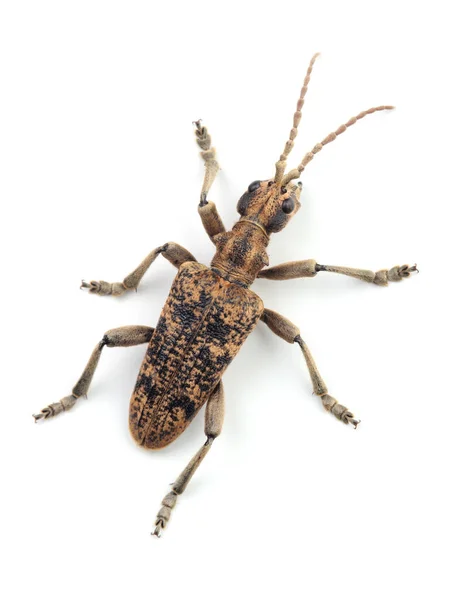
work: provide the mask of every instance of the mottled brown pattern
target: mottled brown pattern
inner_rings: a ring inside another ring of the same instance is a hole
[[[232,231],[219,234],[214,237],[214,241],[217,251],[211,263],[211,268],[229,281],[245,286],[250,285],[264,266],[268,265],[269,259],[265,249],[268,243],[268,238],[261,229],[248,222],[237,221]]]
[[[243,287],[229,282],[206,267],[195,262],[186,262],[179,270],[146,353],[130,404],[130,430],[135,440],[147,448],[160,448],[166,446],[181,434],[216,387],[225,370],[257,323],[263,310],[263,303],[257,295]]]
[[[87,393],[103,347],[127,346],[149,343],[130,403],[129,424],[134,439],[145,448],[162,448],[181,435],[205,402],[205,442],[172,485],[172,491],[164,497],[155,522],[154,535],[159,536],[169,519],[178,497],[183,492],[221,430],[224,416],[224,393],[222,375],[260,319],[276,334],[288,342],[298,344],[305,359],[315,394],[321,397],[323,406],[344,423],[351,423],[356,427],[359,422],[347,408],[330,395],[311,354],[296,325],[274,311],[264,309],[262,300],[248,289],[256,277],[278,280],[315,276],[322,271],[342,274],[379,285],[386,285],[391,281],[400,281],[418,270],[416,266],[403,265],[377,271],[319,264],[314,260],[293,261],[265,269],[270,264],[266,250],[271,235],[284,229],[300,208],[301,182],[294,183],[317,153],[359,120],[372,113],[393,107],[380,106],[361,112],[326,137],[307,154],[298,167],[285,174],[287,159],[294,145],[312,68],[317,56],[313,55],[300,94],[288,139],[276,165],[274,177],[263,181],[253,181],[238,201],[237,210],[241,219],[227,232],[214,203],[208,201],[208,193],[219,171],[219,166],[210,135],[200,120],[195,122],[195,134],[205,166],[205,171],[199,206],[199,212],[204,228],[217,249],[209,268],[197,263],[192,254],[176,243],[170,242],[156,248],[121,282],[83,281],[81,287],[94,294],[118,296],[138,288],[139,283],[160,253],[179,270],[155,330],[144,326],[130,326],[108,331],[97,345],[71,395],[45,408],[34,416],[37,421],[47,419],[72,408],[79,397]]]

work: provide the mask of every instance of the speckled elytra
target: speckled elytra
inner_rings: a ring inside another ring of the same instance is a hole
[[[298,167],[286,173],[287,159],[293,147],[316,54],[311,59],[297,103],[289,138],[278,161],[272,178],[251,183],[238,202],[237,209],[240,217],[230,231],[226,230],[214,204],[208,200],[208,193],[219,170],[215,148],[211,147],[211,137],[200,121],[194,121],[196,140],[205,164],[205,172],[198,210],[206,232],[217,249],[209,268],[198,263],[192,254],[178,244],[170,242],[156,248],[122,282],[82,281],[82,287],[97,295],[121,295],[130,290],[136,290],[142,278],[158,255],[167,259],[178,271],[156,327],[128,326],[107,331],[95,348],[80,378],[69,395],[34,415],[36,421],[47,419],[72,408],[81,396],[86,395],[104,346],[121,347],[148,343],[147,349],[130,403],[129,416],[130,431],[137,443],[148,449],[162,448],[178,438],[206,402],[205,423],[206,441],[176,480],[158,512],[153,533],[159,537],[169,518],[179,495],[184,492],[191,478],[221,431],[224,413],[224,396],[222,376],[248,336],[260,320],[285,341],[298,344],[306,361],[315,394],[321,398],[324,408],[346,424],[351,423],[356,427],[359,422],[350,411],[331,396],[297,327],[283,316],[264,307],[262,300],[249,288],[256,278],[280,280],[314,276],[323,271],[338,273],[383,286],[392,281],[401,281],[417,270],[416,266],[403,265],[377,271],[317,264],[315,260],[293,261],[269,268],[269,259],[266,251],[271,234],[281,231],[300,208],[301,184],[298,180],[305,167],[323,147],[360,119],[377,111],[390,110],[393,106],[378,106],[362,112],[331,133],[306,154]]]

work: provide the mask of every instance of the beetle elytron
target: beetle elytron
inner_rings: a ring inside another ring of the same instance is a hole
[[[156,327],[128,326],[108,331],[95,348],[81,376],[71,394],[34,415],[36,421],[54,416],[73,407],[80,396],[86,395],[104,346],[121,347],[149,343],[130,403],[129,420],[131,434],[138,444],[150,449],[162,448],[178,437],[190,423],[202,406],[206,402],[205,427],[206,441],[174,483],[170,492],[164,498],[156,519],[154,533],[158,537],[170,518],[171,511],[221,430],[224,412],[222,375],[260,319],[276,334],[291,344],[297,343],[306,361],[315,394],[321,398],[324,407],[344,423],[356,426],[359,422],[350,411],[331,396],[297,327],[287,319],[264,306],[262,300],[248,288],[256,278],[279,280],[315,276],[322,271],[338,273],[383,286],[410,276],[418,268],[405,265],[377,271],[322,265],[311,259],[286,263],[270,268],[266,251],[271,234],[281,231],[300,208],[301,182],[296,182],[307,165],[320,150],[357,121],[372,113],[393,108],[389,106],[379,106],[362,112],[330,134],[305,155],[298,167],[286,173],[287,159],[293,147],[316,54],[311,59],[298,100],[288,141],[275,167],[274,177],[264,181],[253,181],[240,199],[237,208],[240,217],[230,232],[226,230],[214,204],[206,198],[219,169],[209,133],[199,120],[195,122],[195,134],[205,165],[205,173],[198,210],[205,229],[217,249],[210,268],[198,263],[192,254],[178,244],[170,242],[153,250],[136,269],[120,283],[98,281],[82,282],[81,287],[100,295],[119,295],[135,289],[159,253],[176,267],[178,271]]]

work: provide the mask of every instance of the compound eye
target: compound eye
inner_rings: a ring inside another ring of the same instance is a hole
[[[282,206],[282,210],[285,214],[289,214],[292,213],[295,208],[295,203],[294,198],[290,197],[283,201]]]
[[[260,181],[255,181],[251,183],[248,188],[248,192],[251,192],[249,193],[256,191],[260,186]]]

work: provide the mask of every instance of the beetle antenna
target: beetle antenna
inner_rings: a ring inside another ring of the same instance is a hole
[[[287,158],[294,145],[294,141],[297,135],[299,124],[301,120],[304,101],[314,63],[319,55],[317,52],[311,59],[306,74],[297,104],[293,119],[293,126],[290,132],[289,138],[285,145],[284,150],[275,166],[276,166],[275,182],[280,185],[285,171]]]
[[[326,137],[319,143],[315,145],[313,149],[305,155],[301,163],[297,168],[292,170],[283,177],[281,184],[285,185],[291,181],[291,180],[299,178],[306,166],[325,145],[335,140],[337,136],[343,133],[349,127],[361,119],[368,115],[378,111],[394,109],[394,106],[386,105],[374,107],[364,111],[353,117],[348,121]]]

